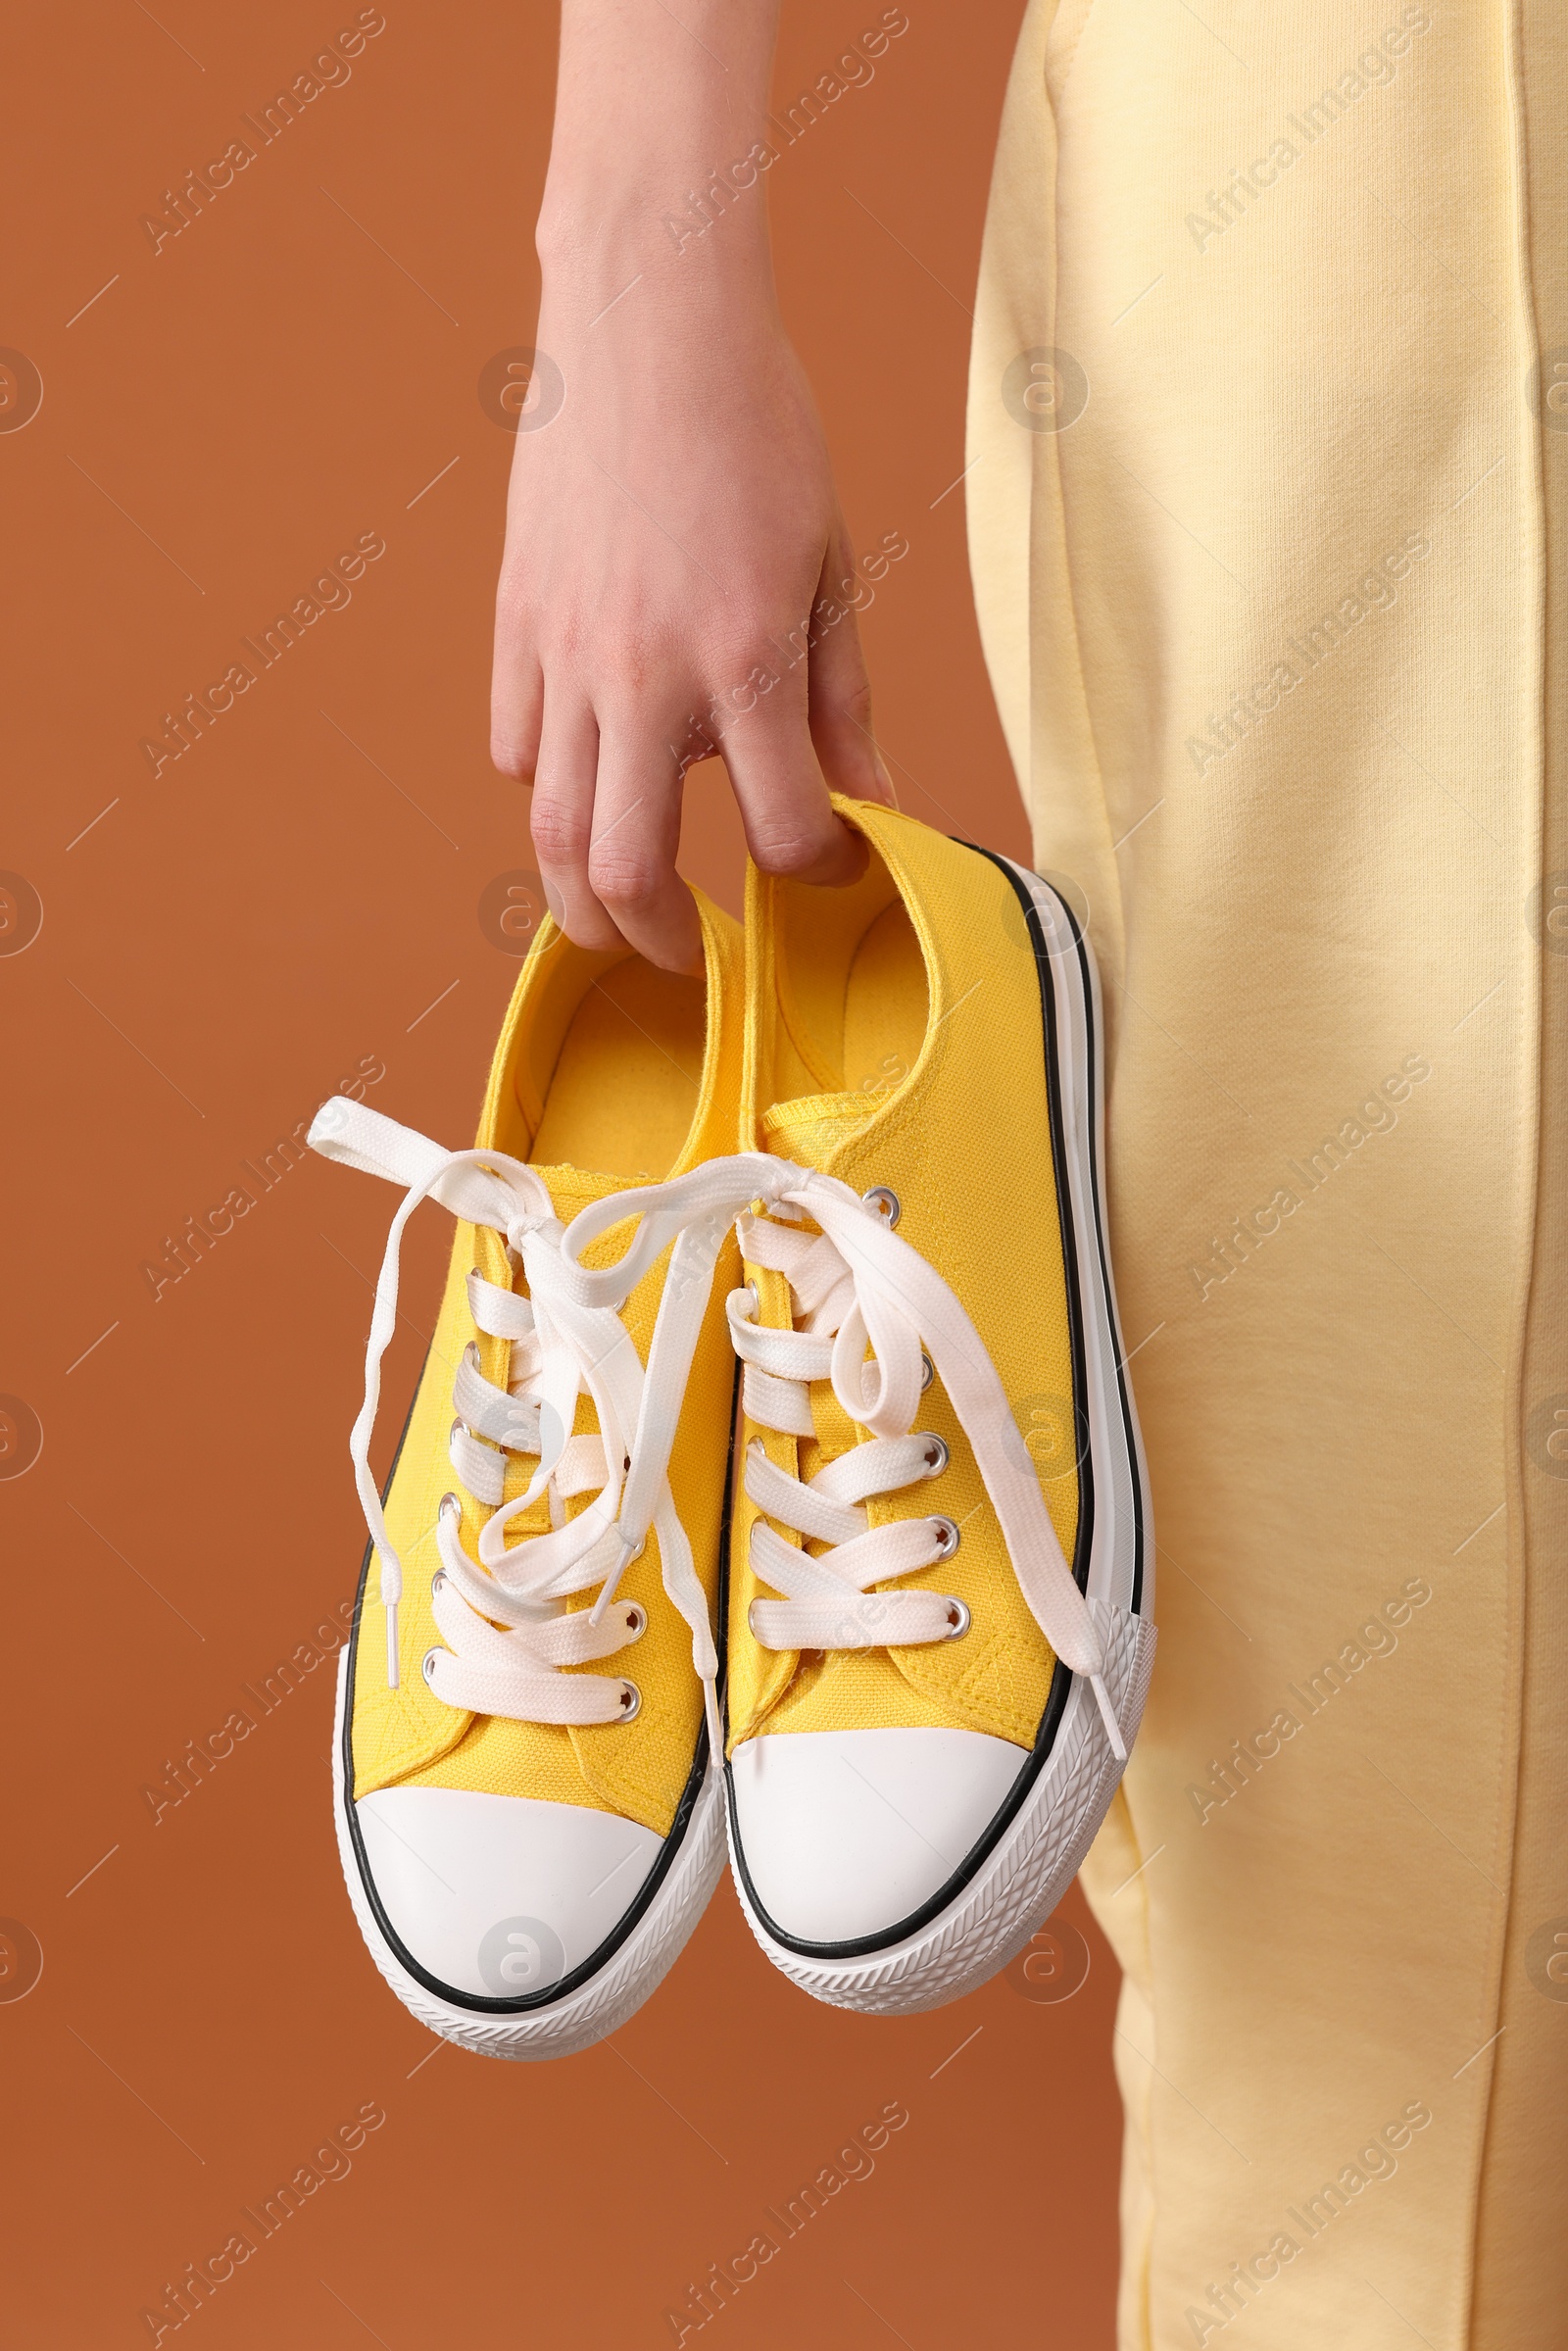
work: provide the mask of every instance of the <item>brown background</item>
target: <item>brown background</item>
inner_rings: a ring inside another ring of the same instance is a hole
[[[909,2125],[716,2322],[729,2351],[1032,2343],[1089,2351],[1111,2341],[1116,2116],[1109,2063],[1114,1970],[1075,1892],[1066,1908],[1094,1948],[1089,1984],[1066,2003],[1032,2003],[1004,1980],[929,2018],[872,2023],[810,2004],[766,1966],[722,1889],[669,1984],[610,2044],[552,2067],[503,2067],[429,2039],[381,1985],[350,1921],[329,1822],[330,1667],[320,1668],[156,1826],[142,1791],[351,1592],[364,1541],[345,1451],[389,1195],[313,1160],[292,1169],[185,1279],[155,1301],[141,1269],[363,1059],[385,1063],[374,1105],[454,1144],[467,1141],[513,963],[481,931],[475,908],[493,875],[528,864],[525,794],[490,771],[485,746],[490,616],[511,444],[475,392],[486,360],[530,338],[553,65],[552,11],[387,0],[385,31],[192,225],[155,254],[138,220],[305,67],[353,7],[114,1],[53,8],[5,35],[3,175],[13,256],[0,338],[42,373],[42,409],[0,442],[8,561],[6,802],[0,858],[42,898],[39,935],[0,963],[6,1053],[5,1301],[0,1386],[39,1417],[42,1455],[0,1485],[7,1574],[4,1912],[42,1944],[41,1980],[0,2008],[7,2080],[5,2339],[75,2347],[148,2341],[140,2314],[368,2100],[386,2124],[190,2321],[207,2346],[669,2343],[664,2313],[891,2099]],[[961,526],[962,379],[985,188],[1015,14],[910,1],[910,29],[771,173],[784,303],[822,402],[853,531],[909,538],[865,622],[884,740],[906,808],[1017,854],[1026,837],[977,653]],[[366,530],[387,543],[353,594],[155,781],[137,745]],[[841,0],[790,0],[778,88],[788,99],[881,11]],[[694,780],[689,871],[736,905],[737,831],[713,770]],[[437,1215],[415,1227],[410,1306],[430,1302],[447,1235]],[[24,1984],[25,1943],[0,1941],[0,1994]],[[388,1394],[409,1392],[419,1349],[401,1336]]]

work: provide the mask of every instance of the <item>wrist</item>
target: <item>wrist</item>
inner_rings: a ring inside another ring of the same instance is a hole
[[[742,154],[738,171],[728,167],[684,172],[664,155],[650,169],[606,184],[552,166],[535,231],[543,297],[567,296],[574,311],[585,299],[609,302],[641,273],[659,280],[660,298],[683,309],[690,303],[774,304],[764,163]]]
[[[553,144],[535,241],[543,265],[575,269],[600,255],[609,274],[627,263],[626,275],[661,259],[714,247],[716,270],[744,273],[766,254],[765,179],[783,142],[765,114],[778,0],[684,0],[679,16],[644,0],[563,0],[561,58]]]

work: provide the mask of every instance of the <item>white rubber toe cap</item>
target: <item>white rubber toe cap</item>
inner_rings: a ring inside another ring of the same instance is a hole
[[[761,1736],[738,1747],[730,1763],[738,1840],[751,1885],[766,1917],[791,1940],[834,1945],[885,1934],[922,1907],[953,1876],[1005,1798],[1027,1759],[1027,1750],[994,1737],[953,1729],[907,1728]]]
[[[401,1787],[376,1791],[357,1803],[357,1821],[374,1892],[398,1941],[422,1970],[454,1992],[514,1999],[541,1991],[581,1965],[614,1930],[662,1850],[655,1833],[618,1815],[572,1805],[442,1788]]]

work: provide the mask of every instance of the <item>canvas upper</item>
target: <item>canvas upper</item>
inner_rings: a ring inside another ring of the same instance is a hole
[[[647,1606],[649,1625],[636,1645],[635,1676],[643,1703],[634,1723],[562,1727],[459,1712],[432,1696],[419,1666],[437,1636],[430,1607],[431,1537],[442,1496],[458,1487],[448,1452],[453,1381],[466,1347],[476,1343],[484,1376],[505,1386],[508,1344],[477,1331],[467,1309],[466,1279],[471,1266],[501,1284],[512,1279],[499,1234],[460,1221],[427,1360],[385,1500],[387,1526],[406,1562],[399,1689],[388,1690],[374,1610],[363,1610],[356,1657],[353,1745],[356,1796],[398,1783],[466,1788],[609,1808],[666,1834],[688,1776],[703,1703],[691,1667],[691,1636],[662,1591],[657,1534],[621,1579],[620,1593]],[[475,1142],[537,1165],[562,1219],[632,1183],[674,1175],[730,1144],[740,1047],[740,932],[720,908],[700,900],[708,966],[706,1017],[703,982],[658,973],[632,955],[582,951],[548,921],[523,966],[500,1035]],[[714,1590],[728,1447],[712,1432],[726,1430],[733,1373],[720,1317],[713,1317],[698,1349],[669,1476],[703,1576]],[[663,1280],[661,1264],[635,1290],[622,1316],[645,1360]],[[464,1494],[464,1545],[472,1550],[486,1512]],[[550,1527],[549,1503],[542,1500],[513,1526],[523,1537]],[[635,1015],[617,1002],[616,972],[636,977]],[[507,1498],[524,1490],[529,1462],[515,1458],[508,1468]],[[613,1261],[621,1240],[613,1234],[589,1253],[589,1263]],[[597,1427],[591,1400],[580,1396],[574,1434]],[[581,1495],[565,1503],[569,1517],[588,1506]]]
[[[1064,1552],[1073,1558],[1078,1504],[1071,1341],[1041,1046],[1038,981],[1010,886],[990,859],[900,813],[847,802],[838,806],[877,852],[863,880],[849,891],[810,890],[753,872],[747,908],[750,957],[741,1150],[763,1150],[839,1178],[858,1193],[886,1186],[900,1200],[898,1232],[948,1279],[984,1340],[1017,1416]],[[942,1510],[962,1530],[957,1555],[902,1583],[957,1593],[971,1609],[971,1630],[954,1643],[812,1656],[762,1650],[745,1631],[748,1604],[763,1592],[748,1564],[753,1504],[738,1496],[732,1549],[728,1701],[730,1748],[759,1734],[897,1725],[954,1726],[1029,1745],[1045,1709],[1054,1659],[1022,1595],[967,1443],[937,1377],[924,1392],[918,1422],[947,1441],[951,1462],[940,1481],[867,1503],[872,1525]],[[743,1425],[781,1465],[804,1478],[864,1437],[824,1382],[811,1385],[812,1441]],[[789,1301],[783,1277],[748,1263],[766,1324],[785,1327]]]

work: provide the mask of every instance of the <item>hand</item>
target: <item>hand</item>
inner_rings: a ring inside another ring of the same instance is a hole
[[[864,846],[831,812],[827,789],[875,800],[893,797],[871,736],[869,693],[853,605],[863,600],[809,389],[775,313],[760,190],[753,218],[718,220],[700,251],[678,251],[645,204],[622,235],[589,203],[557,196],[555,235],[540,231],[546,270],[537,338],[565,379],[561,410],[542,429],[517,432],[499,591],[492,705],[492,757],[502,773],[534,783],[531,830],[551,911],[579,945],[605,948],[622,940],[666,969],[700,969],[700,936],[691,898],[675,872],[682,777],[694,759],[719,753],[737,797],[752,857],[765,870],[826,885],[853,880],[864,866]]]

